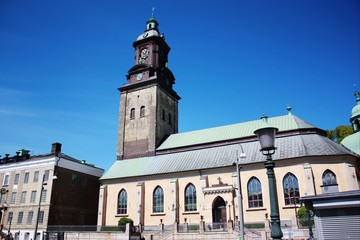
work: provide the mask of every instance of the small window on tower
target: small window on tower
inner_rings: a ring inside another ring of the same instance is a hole
[[[130,119],[135,119],[135,108],[132,108],[130,112]]]
[[[169,113],[168,116],[168,121],[170,125],[172,124],[171,119],[171,113]]]
[[[141,106],[140,111],[140,117],[145,117],[145,106]]]
[[[166,110],[162,109],[162,119],[165,120],[165,111]]]

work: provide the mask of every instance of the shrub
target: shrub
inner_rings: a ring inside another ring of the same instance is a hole
[[[299,208],[297,212],[297,216],[300,224],[303,226],[309,226],[309,215],[306,208],[303,206]],[[311,215],[311,225],[315,224],[314,223],[313,217]]]
[[[132,225],[133,224],[133,220],[129,218],[124,217],[122,218],[118,221],[118,225],[120,226],[124,226],[128,223],[130,223]]]

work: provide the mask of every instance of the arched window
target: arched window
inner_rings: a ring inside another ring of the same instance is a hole
[[[284,178],[283,181],[283,187],[284,195],[285,205],[288,205],[300,203],[299,198],[300,200],[298,180],[295,175],[291,173],[287,173]]]
[[[127,192],[123,189],[119,192],[118,199],[118,207],[117,214],[127,214]]]
[[[323,186],[336,185],[337,183],[336,179],[336,175],[330,170],[329,169],[325,171],[324,172],[322,176],[322,180]]]
[[[135,108],[132,108],[130,112],[130,119],[134,119],[135,117]]]
[[[248,200],[249,208],[263,207],[263,203],[262,192],[261,184],[258,178],[254,177],[251,177],[249,181],[247,186],[248,194]]]
[[[196,189],[194,185],[190,183],[189,183],[185,189],[185,211],[196,211],[197,209],[197,202]]]
[[[140,117],[144,117],[145,115],[145,106],[141,106],[140,111]]]
[[[153,196],[153,212],[156,213],[160,212],[164,212],[164,196],[163,189],[159,186],[157,186],[154,191]]]

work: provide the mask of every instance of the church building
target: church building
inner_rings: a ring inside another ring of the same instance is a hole
[[[105,226],[118,225],[119,218],[126,217],[131,218],[135,225],[141,225],[144,229],[161,224],[170,225],[177,223],[199,224],[201,220],[210,229],[225,225],[231,220],[237,222],[242,218],[245,225],[262,224],[270,219],[270,201],[268,181],[264,163],[266,158],[260,151],[260,145],[254,131],[261,127],[264,121],[279,129],[275,144],[277,149],[274,154],[276,185],[281,225],[296,228],[296,210],[301,206],[300,197],[330,192],[337,192],[359,190],[360,175],[359,166],[360,155],[327,138],[325,131],[309,123],[292,113],[289,106],[284,115],[273,117],[264,116],[258,120],[181,133],[178,132],[178,104],[180,97],[174,89],[175,77],[167,65],[170,48],[164,37],[159,31],[156,19],[152,16],[146,23],[146,30],[139,35],[133,44],[135,49],[134,66],[128,71],[126,83],[120,87],[120,109],[118,129],[117,159],[100,180],[101,182],[98,217],[98,225]],[[237,172],[237,161],[240,167],[239,176]]]

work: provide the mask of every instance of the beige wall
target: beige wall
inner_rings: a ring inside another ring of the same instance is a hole
[[[237,184],[236,171],[235,167],[222,168],[171,174],[142,177],[140,182],[144,182],[142,189],[144,192],[142,207],[145,207],[144,215],[145,225],[158,225],[161,218],[164,224],[168,225],[173,223],[177,204],[179,205],[179,222],[183,224],[186,217],[188,223],[199,223],[201,214],[204,218],[205,222],[212,222],[212,211],[214,199],[219,196],[223,198],[228,204],[226,212],[228,220],[230,212],[231,219],[234,219],[234,215],[238,215],[238,206],[237,193],[232,191],[218,192],[208,192],[204,195],[204,189],[215,189],[215,186],[219,184],[219,176],[222,183],[237,189]],[[280,215],[282,221],[292,221],[295,215],[295,205],[285,205],[283,189],[283,179],[286,174],[290,172],[295,175],[299,183],[300,196],[305,196],[309,193],[315,190],[317,194],[321,194],[322,175],[325,170],[329,169],[335,173],[340,191],[354,190],[359,189],[356,178],[352,177],[354,173],[354,168],[351,164],[342,162],[337,159],[325,159],[321,163],[319,159],[312,159],[297,160],[276,161],[275,173],[278,196]],[[270,206],[267,175],[263,163],[257,163],[259,164],[243,165],[240,172],[241,180],[241,186],[243,197],[243,210],[245,223],[256,222],[264,222],[266,213],[270,216]],[[132,218],[135,224],[139,224],[139,188],[137,185],[139,181],[134,179],[121,179],[122,183],[116,183],[108,184],[108,197],[106,211],[106,221],[105,225],[117,225],[117,221],[123,216],[116,215],[118,193],[122,188],[126,189],[128,196],[128,217]],[[263,207],[257,208],[249,208],[247,186],[249,179],[253,176],[257,177],[261,183],[263,194]],[[190,183],[194,184],[197,192],[197,211],[193,212],[185,212],[185,187]],[[154,189],[160,185],[164,191],[164,213],[152,213],[153,200],[152,198]],[[174,200],[178,198],[178,203]],[[310,178],[309,173],[313,174]],[[296,208],[300,207],[299,203]]]

